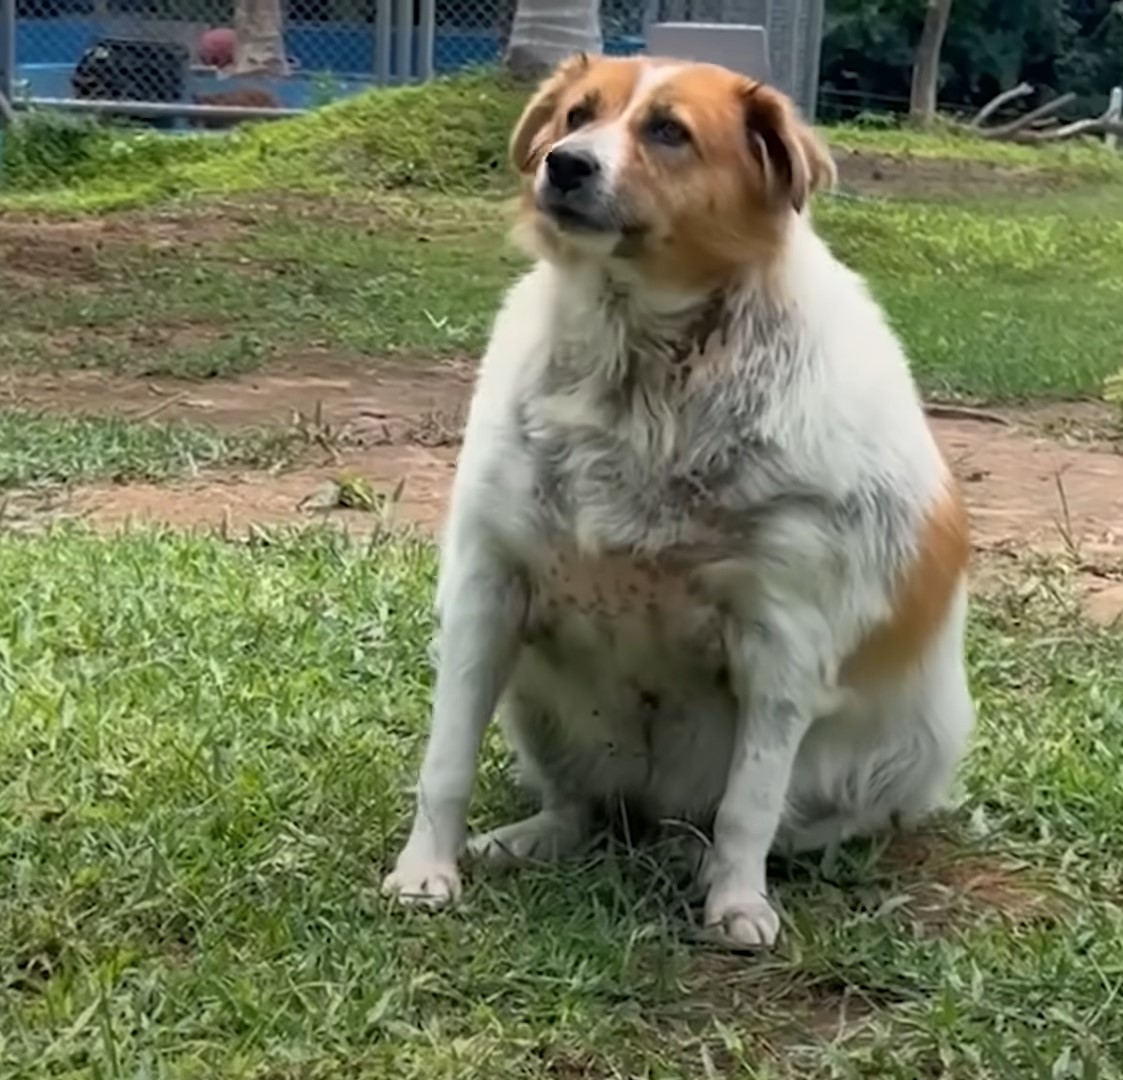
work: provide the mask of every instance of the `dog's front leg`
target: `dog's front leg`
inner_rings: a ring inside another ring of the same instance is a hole
[[[429,739],[420,774],[412,831],[392,873],[384,880],[383,891],[412,904],[437,908],[457,897],[461,888],[457,862],[465,842],[467,813],[482,738],[512,668],[526,612],[526,591],[521,579],[491,546],[477,539],[456,549],[451,579],[442,588],[435,697]]]
[[[726,786],[716,817],[713,843],[702,872],[707,891],[704,916],[706,926],[731,945],[752,947],[772,945],[779,932],[779,918],[767,898],[766,861],[781,820],[793,768],[802,738],[821,709],[825,693],[817,651],[809,645],[807,620],[793,619],[790,612],[759,615],[729,633],[727,645],[738,705],[737,733]]]

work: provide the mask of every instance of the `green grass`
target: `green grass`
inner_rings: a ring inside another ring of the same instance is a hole
[[[173,137],[47,114],[32,114],[20,130],[5,137],[0,207],[78,212],[149,205],[177,197],[255,192],[299,191],[319,194],[404,189],[466,193],[489,187],[508,189],[512,180],[505,166],[509,133],[527,98],[528,88],[490,70],[485,69],[419,86],[375,91],[335,103],[303,117],[245,127],[232,133]],[[829,141],[838,148],[949,161],[977,161],[1039,175],[1063,186],[1093,181],[1123,180],[1123,160],[1097,146],[1056,146],[1037,148],[982,141],[947,128],[928,133],[844,125],[825,129]]]
[[[1084,627],[1061,593],[988,602],[979,611],[970,648],[982,728],[965,773],[967,795],[941,859],[908,869],[859,846],[829,876],[804,863],[778,885],[789,923],[784,948],[770,959],[723,958],[688,945],[690,918],[655,854],[609,850],[564,870],[534,869],[506,879],[474,879],[459,910],[434,918],[395,912],[376,894],[379,878],[402,838],[427,716],[432,552],[420,542],[383,540],[365,549],[319,532],[240,547],[209,538],[136,533],[112,541],[64,531],[45,538],[0,538],[0,924],[0,1075],[7,1077],[346,1078],[749,1077],[1116,1077],[1123,1056],[1122,959],[1123,813],[1123,638]],[[478,826],[518,812],[500,744],[489,747],[473,812]],[[967,882],[998,871],[1018,902],[985,903]],[[936,887],[958,864],[962,889]]]
[[[269,360],[327,346],[347,355],[478,353],[499,297],[522,263],[503,243],[511,175],[504,165],[506,138],[527,92],[486,71],[429,85],[369,93],[297,119],[252,127],[223,137],[170,138],[66,123],[59,139],[42,135],[35,124],[7,143],[9,191],[0,204],[64,212],[171,203],[199,220],[202,241],[185,234],[176,246],[104,245],[93,254],[93,281],[84,265],[79,288],[67,288],[66,255],[43,279],[56,287],[0,290],[0,367],[95,366],[136,373],[207,377],[248,371]],[[1123,160],[1096,147],[1031,148],[989,143],[943,131],[929,134],[848,127],[827,132],[836,145],[929,160],[978,161],[1052,178],[1060,186],[970,188],[917,201],[822,200],[816,218],[842,258],[866,275],[905,340],[924,389],[931,394],[989,401],[1098,395],[1104,377],[1119,368],[1123,337],[1116,313],[1123,288],[1123,264],[1120,260]],[[224,215],[235,219],[228,236],[205,227]]]
[[[501,201],[430,196],[423,199],[385,199],[380,202],[294,203],[279,213],[264,211],[249,229],[232,229],[232,238],[192,245],[190,224],[184,227],[182,244],[172,247],[105,247],[96,253],[97,285],[73,289],[42,288],[0,297],[0,320],[7,330],[0,340],[0,367],[97,367],[132,373],[208,377],[250,370],[278,355],[327,345],[343,353],[455,354],[479,349],[489,329],[499,295],[524,263],[504,242],[505,210]],[[204,208],[186,214],[203,228],[221,211]]]
[[[1116,256],[1123,239],[1118,196],[1113,192],[1074,211],[1061,198],[1031,210],[1014,198],[967,206],[933,206],[917,203],[822,201],[815,219],[839,256],[868,279],[906,345],[922,387],[930,394],[996,401],[1098,395],[1104,377],[1118,368],[1123,352],[1123,326],[1116,314],[1123,297],[1123,262]]]
[[[1062,187],[1100,181],[1118,181],[1123,178],[1123,158],[1106,150],[1099,141],[1082,141],[1037,147],[982,139],[949,125],[930,131],[920,131],[906,127],[881,128],[850,124],[840,124],[824,129],[831,145],[839,149],[934,161],[982,163],[1050,179]]]
[[[0,207],[78,212],[147,205],[174,197],[269,191],[332,193],[404,188],[461,192],[511,184],[505,170],[508,135],[526,99],[528,91],[492,73],[482,72],[436,81],[425,86],[376,91],[327,106],[303,117],[248,126],[223,135],[168,136],[43,117],[4,140],[5,169]]]
[[[246,432],[230,435],[191,425],[137,422],[111,417],[58,415],[19,408],[0,408],[0,491],[49,484],[139,480],[162,480],[208,466],[231,465],[270,465],[284,460],[292,448],[293,438],[286,432]]]
[[[349,356],[474,354],[482,350],[500,294],[524,263],[503,241],[509,213],[502,199],[429,195],[383,199],[379,205],[341,200],[325,204],[299,202],[255,213],[243,203],[233,213],[242,224],[228,237],[199,243],[166,248],[105,248],[98,253],[98,285],[0,297],[0,365],[11,367],[95,366],[141,374],[230,375],[277,357],[326,346]],[[1118,369],[1123,353],[1123,326],[1116,315],[1123,292],[1123,234],[1119,197],[1110,191],[1075,202],[991,198],[966,205],[824,199],[816,206],[816,222],[841,258],[866,276],[905,341],[923,387],[928,394],[994,401],[1097,395],[1104,377]],[[206,206],[195,210],[201,224],[223,212]]]

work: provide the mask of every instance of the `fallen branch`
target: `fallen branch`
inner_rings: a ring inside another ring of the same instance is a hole
[[[1005,104],[1032,93],[1034,89],[1025,82],[998,95],[984,106],[966,128],[987,140],[1006,141],[1035,145],[1061,141],[1082,136],[1099,137],[1109,141],[1123,136],[1123,119],[1120,114],[1123,95],[1115,93],[1107,110],[1099,116],[1062,123],[1057,114],[1076,99],[1072,92],[1062,94],[1016,119],[994,127],[984,127],[983,123]]]
[[[1030,84],[1023,82],[1017,86],[999,94],[984,106],[976,115],[969,126],[973,129],[980,129],[983,123],[1006,104],[1032,94],[1034,89]]]
[[[1011,141],[1030,143],[1043,143],[1059,141],[1084,135],[1101,137],[1107,135],[1123,136],[1123,122],[1108,119],[1104,116],[1075,121],[1059,127],[1043,130],[1029,130],[1018,132]]]
[[[1000,140],[1013,138],[1035,123],[1060,111],[1076,99],[1075,93],[1070,92],[1061,95],[1026,114],[1016,120],[1000,126],[985,129],[981,128],[976,129],[977,134],[984,138]]]
[[[1019,133],[1017,141],[1036,142],[1046,142],[1062,140],[1085,134],[1103,134],[1104,132],[1098,129],[1102,123],[1102,118],[1089,118],[1070,123],[1050,130],[1040,131],[1027,131]]]

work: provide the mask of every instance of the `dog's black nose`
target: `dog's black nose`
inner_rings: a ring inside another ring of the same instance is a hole
[[[558,148],[551,151],[546,159],[548,181],[555,189],[562,193],[569,193],[575,191],[595,176],[599,170],[597,159],[587,152],[573,149]]]

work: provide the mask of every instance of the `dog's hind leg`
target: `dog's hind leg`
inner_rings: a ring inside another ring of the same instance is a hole
[[[470,839],[467,848],[469,856],[495,868],[505,868],[533,861],[549,862],[561,859],[578,850],[589,835],[592,816],[587,805],[582,802],[548,799],[541,811],[527,818],[495,829]]]
[[[850,716],[826,717],[813,727],[800,750],[789,795],[787,815],[776,844],[778,850],[809,851],[892,828],[912,829],[944,803],[975,723],[963,654],[962,608],[966,600],[961,595],[949,623],[919,666],[895,685],[875,690]]]
[[[566,768],[568,757],[562,726],[552,711],[515,691],[506,697],[500,709],[501,724],[516,753],[520,783],[540,799],[541,810],[533,815],[473,837],[468,842],[466,854],[492,868],[506,868],[529,862],[548,862],[562,859],[578,850],[588,838],[594,827],[594,808]]]

